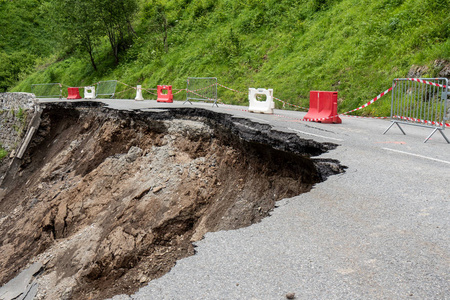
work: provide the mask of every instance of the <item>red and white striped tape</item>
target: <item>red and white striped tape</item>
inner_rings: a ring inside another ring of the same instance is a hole
[[[352,112],[360,110],[374,103],[388,93],[394,88],[396,84],[394,84],[394,86],[388,89],[377,96],[368,102],[361,106],[357,108],[341,114],[345,115]]]
[[[274,97],[273,99],[282,103],[283,103],[283,108],[286,105],[302,109],[307,110],[308,110],[308,108],[299,106],[294,104],[292,104],[288,102],[282,100],[278,98]]]
[[[432,82],[417,78],[406,78],[407,80],[414,81],[430,85],[438,87],[447,88],[447,86]],[[396,80],[395,78],[395,81],[399,81],[401,80],[397,78]]]
[[[217,83],[217,85],[229,90],[239,93],[245,93],[247,92],[243,92],[230,88],[225,86],[219,83]]]
[[[293,104],[290,103],[282,100],[278,98],[274,97],[273,99],[282,103],[283,103],[283,107],[285,105],[287,105],[302,109],[306,109],[307,110],[308,108],[303,107]],[[219,83],[217,83],[217,85],[229,90],[239,93],[246,93],[228,87]]]
[[[205,95],[202,95],[190,90],[186,90],[187,93],[193,93],[193,94],[206,99],[210,101],[216,101],[216,99],[209,98],[204,96]]]
[[[173,94],[174,95],[176,95],[184,91],[187,91],[187,89],[180,89],[179,91]]]
[[[155,90],[153,89],[142,89],[145,91],[150,94],[156,95],[158,94],[150,91],[151,90]]]
[[[194,90],[190,90],[188,91],[193,91],[195,92],[207,89],[216,85],[218,84],[216,83],[214,83],[210,85],[205,87]],[[184,89],[182,90],[186,90],[188,89]]]
[[[393,118],[401,119],[404,120],[411,121],[419,123],[428,124],[436,126],[443,126],[450,127],[450,123],[437,122],[433,121],[423,120],[415,118],[400,116],[393,116]]]
[[[117,81],[117,83],[119,83],[128,87],[135,89],[138,89],[136,87],[129,85],[120,81]]]

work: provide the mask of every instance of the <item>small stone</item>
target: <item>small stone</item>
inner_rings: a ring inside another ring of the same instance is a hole
[[[142,276],[140,279],[140,283],[144,283],[148,281],[146,280],[148,280],[146,276]]]
[[[164,186],[157,186],[159,187],[156,187],[153,189],[153,193],[156,193],[160,191],[164,188],[166,187]]]
[[[295,297],[295,293],[287,293],[286,296],[287,299],[294,299]]]

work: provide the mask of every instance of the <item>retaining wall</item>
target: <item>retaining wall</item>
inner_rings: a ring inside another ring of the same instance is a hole
[[[0,146],[8,151],[8,152],[14,149],[20,144],[21,140],[25,134],[26,128],[29,121],[31,109],[34,109],[35,97],[33,94],[27,93],[0,93]]]

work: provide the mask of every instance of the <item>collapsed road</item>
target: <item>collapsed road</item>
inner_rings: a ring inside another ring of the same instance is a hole
[[[71,103],[45,103],[40,105],[40,124],[19,163],[13,164],[4,176],[0,206],[0,267],[0,284],[5,286],[3,291],[5,296],[8,284],[29,265],[33,265],[33,281],[24,293],[31,293],[38,299],[102,299],[116,295],[133,293],[150,281],[167,273],[175,264],[177,260],[195,254],[194,242],[201,240],[205,233],[241,228],[259,222],[274,209],[276,201],[309,192],[313,186],[331,175],[343,173],[345,169],[335,159],[313,158],[336,148],[337,144],[301,138],[296,134],[275,130],[269,125],[206,109],[192,108],[165,108],[137,111],[109,109],[96,102],[75,102]]]

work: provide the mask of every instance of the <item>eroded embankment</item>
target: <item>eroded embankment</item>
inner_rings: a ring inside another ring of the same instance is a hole
[[[335,161],[309,159],[334,148],[334,144],[323,144],[301,139],[296,135],[274,131],[268,126],[201,109],[173,109],[165,111],[133,112],[115,111],[86,104],[45,105],[41,125],[17,171],[7,175],[2,185],[7,190],[0,202],[0,284],[7,282],[29,263],[39,261],[45,265],[37,280],[39,284],[38,299],[100,299],[122,293],[131,293],[150,280],[158,277],[170,270],[178,259],[194,254],[192,242],[201,239],[206,232],[243,227],[258,221],[267,216],[277,200],[308,192],[313,185],[331,174],[342,172],[342,167]]]

